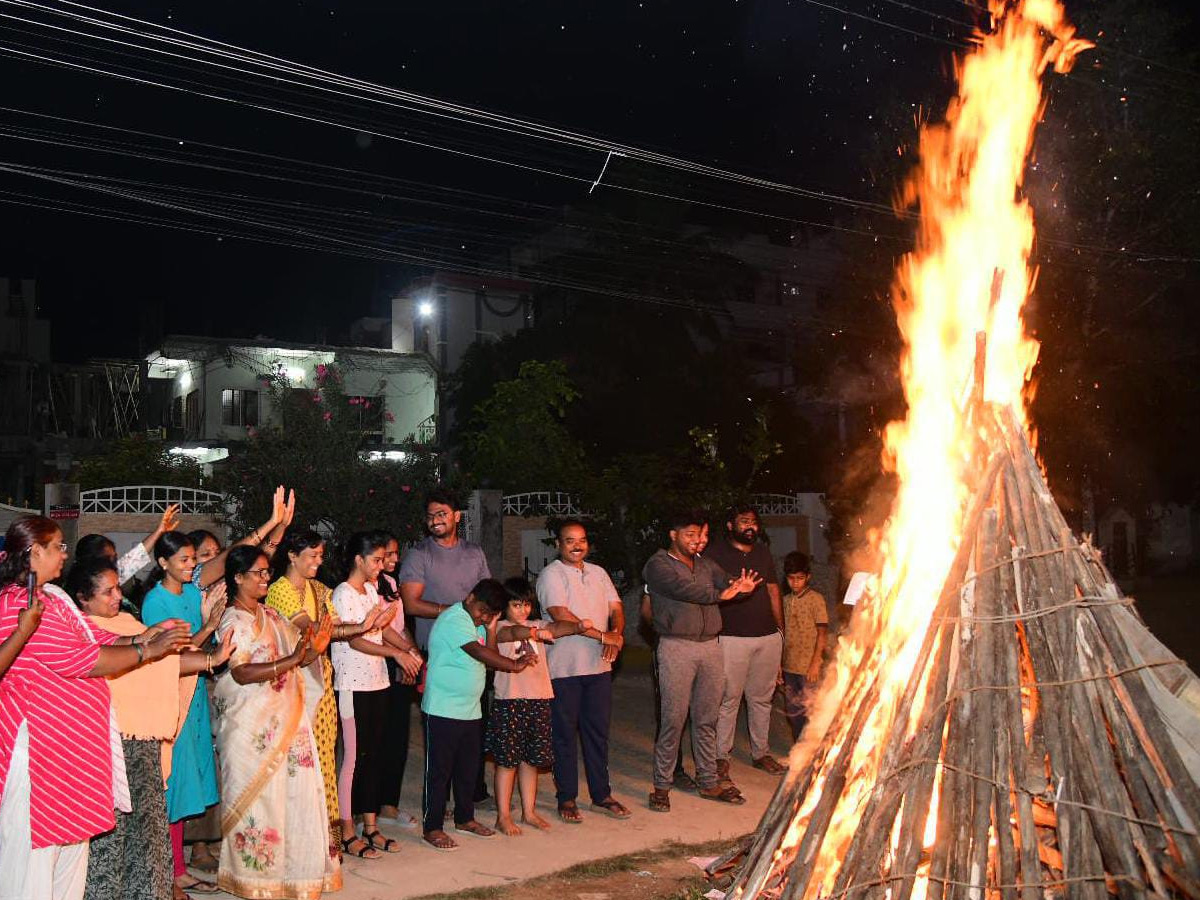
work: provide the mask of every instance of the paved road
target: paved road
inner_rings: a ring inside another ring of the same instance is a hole
[[[621,822],[587,810],[586,797],[580,798],[586,822],[575,827],[560,823],[554,813],[553,782],[548,774],[540,778],[539,807],[554,824],[549,833],[528,829],[523,835],[482,840],[455,833],[461,848],[455,853],[439,853],[423,845],[417,831],[382,825],[384,833],[402,842],[402,851],[375,861],[347,859],[344,870],[345,888],[336,896],[344,900],[391,900],[516,881],[550,873],[581,862],[648,849],[669,841],[692,843],[739,836],[753,830],[778,780],[749,766],[744,725],[740,727],[732,774],[749,802],[739,807],[707,801],[675,790],[672,795],[673,810],[668,814],[651,813],[646,807],[654,726],[652,689],[644,652],[630,648],[628,663],[615,681],[614,716],[610,755],[614,792],[633,812],[632,818]],[[420,775],[423,759],[418,731],[414,725],[409,770],[405,780],[403,803],[414,812],[420,805]],[[771,735],[778,754],[784,756],[789,743],[783,718],[777,711]],[[481,812],[479,819],[490,825],[494,820],[494,812]]]

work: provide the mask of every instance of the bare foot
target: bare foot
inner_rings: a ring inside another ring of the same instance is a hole
[[[497,817],[495,828],[507,836],[518,836],[522,834],[521,828],[517,826],[511,817]]]
[[[539,815],[535,812],[523,812],[522,817],[522,821],[539,829],[544,830],[549,830],[551,826],[550,822]]]

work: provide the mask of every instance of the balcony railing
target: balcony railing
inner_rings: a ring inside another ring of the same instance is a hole
[[[199,515],[208,513],[225,502],[225,497],[221,493],[186,487],[155,485],[139,485],[102,488],[80,492],[80,511],[85,514],[161,514],[169,504],[179,504],[181,514]]]
[[[581,511],[572,495],[565,492],[542,491],[508,495],[502,498],[502,514],[520,516],[532,515],[575,516],[581,515]]]
[[[417,425],[414,434],[414,440],[419,445],[431,445],[436,443],[437,437],[437,429],[436,416],[431,415]]]

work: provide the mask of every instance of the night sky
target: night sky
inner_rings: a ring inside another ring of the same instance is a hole
[[[351,243],[369,239],[427,259],[485,262],[561,207],[603,212],[616,190],[586,191],[605,159],[601,152],[483,130],[455,121],[215,74],[195,64],[167,70],[163,58],[0,18],[0,46],[92,65],[119,65],[142,79],[169,75],[201,90],[344,122],[343,128],[0,54],[0,78],[6,86],[0,112],[0,165],[24,167],[1,173],[0,231],[0,272],[39,279],[43,311],[53,319],[58,354],[69,358],[137,353],[142,321],[170,332],[333,340],[354,315],[386,314],[385,298],[424,268],[410,260],[351,257],[160,227],[164,219],[198,228],[244,231],[247,205],[278,222],[336,223]],[[976,12],[962,0],[744,0],[740,2],[650,2],[461,4],[218,2],[180,6],[106,0],[105,9],[354,77],[885,207],[894,185],[880,182],[872,168],[881,145],[890,144],[922,105],[944,103],[951,52],[967,35]],[[709,212],[740,228],[778,229],[791,217],[820,226],[863,214],[860,207],[690,176],[639,162],[613,159],[604,182],[696,198],[752,214]],[[154,206],[45,179],[109,178],[108,189],[153,196]],[[46,210],[71,203],[115,218],[134,214],[152,221],[137,225]],[[146,157],[168,153],[239,169],[239,173],[173,165]],[[67,25],[61,20],[0,3],[0,14]],[[224,217],[216,221],[177,208],[197,198]],[[195,146],[197,142],[259,153],[250,177],[245,155]],[[458,155],[387,139],[371,130],[456,150]],[[536,173],[463,155],[487,155],[543,170]],[[152,133],[163,138],[96,130],[95,124]],[[896,223],[881,211],[877,228],[895,232]],[[100,142],[127,155],[94,152]],[[251,227],[277,241],[298,239]]]

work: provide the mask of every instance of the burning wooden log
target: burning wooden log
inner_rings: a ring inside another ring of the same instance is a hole
[[[1167,719],[1147,684],[1173,685],[1172,696],[1195,689],[1196,676],[1161,648],[1157,658],[1144,659],[1129,648],[1159,645],[1133,633],[1145,627],[1135,615],[1115,616],[1131,607],[1089,547],[1071,537],[1009,409],[990,407],[994,447],[966,515],[962,540],[881,748],[873,783],[846,807],[859,741],[878,701],[877,674],[863,662],[847,694],[855,702],[843,707],[814,751],[788,775],[773,799],[728,896],[836,900],[933,898],[1019,900],[1175,897],[1200,898],[1196,877],[1200,855],[1200,772],[1176,746],[1179,733],[1198,733],[1200,715],[1193,723]],[[856,827],[834,855],[840,864],[833,872],[813,864],[832,836],[831,824],[849,813]]]

